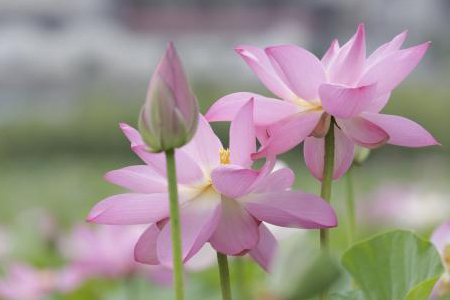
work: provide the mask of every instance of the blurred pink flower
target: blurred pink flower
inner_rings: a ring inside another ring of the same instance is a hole
[[[439,280],[436,284],[432,293],[429,299],[437,299],[441,297],[441,296],[450,295],[450,221],[446,221],[446,222],[437,228],[435,230],[432,235],[431,240],[436,247],[440,254],[445,268],[445,272],[443,276]]]
[[[189,144],[176,151],[180,201],[180,215],[182,227],[182,250],[183,260],[187,261],[209,241],[214,249],[228,255],[242,255],[248,252],[263,268],[268,269],[277,241],[261,221],[281,226],[290,226],[304,228],[336,227],[337,221],[333,208],[319,197],[299,191],[288,191],[294,180],[294,173],[288,167],[272,173],[274,159],[269,159],[260,171],[251,169],[252,161],[250,156],[256,149],[255,134],[253,128],[253,101],[247,99],[231,124],[230,133],[230,150],[224,150],[220,141],[204,118],[200,117],[197,133]],[[153,265],[171,266],[172,260],[169,211],[165,173],[166,172],[164,155],[147,152],[139,133],[128,125],[122,124],[122,129],[131,142],[132,149],[147,164],[128,167],[107,173],[105,177],[108,181],[129,189],[134,193],[116,195],[103,200],[92,209],[87,219],[91,222],[106,224],[151,224],[139,240],[135,248],[135,257],[137,261]]]
[[[63,239],[60,244],[61,251],[70,264],[73,272],[83,274],[87,277],[109,277],[126,276],[136,271],[138,266],[134,260],[133,247],[142,232],[142,228],[127,226],[104,226],[92,227],[84,225],[78,225],[71,234]]]
[[[391,93],[417,65],[429,46],[429,42],[413,47],[399,50],[406,36],[406,32],[401,33],[391,41],[381,46],[366,59],[365,31],[362,23],[356,33],[342,48],[335,39],[321,60],[303,48],[291,45],[275,46],[269,47],[264,50],[250,46],[242,46],[235,48],[264,85],[283,101],[247,92],[228,95],[218,100],[210,109],[206,115],[207,121],[228,121],[233,119],[236,113],[249,97],[255,97],[255,123],[257,134],[263,146],[251,157],[255,159],[286,152],[305,140],[304,149],[305,161],[312,174],[320,180],[322,175],[324,154],[324,137],[329,128],[332,115],[338,124],[335,128],[335,160],[334,179],[342,176],[352,163],[355,144],[368,148],[377,148],[386,143],[409,147],[419,147],[439,144],[430,134],[418,124],[403,117],[379,113],[386,104]]]
[[[41,299],[49,295],[58,290],[58,277],[56,272],[36,269],[24,263],[11,263],[6,269],[5,276],[0,279],[0,298],[10,300],[30,300]]]
[[[141,111],[139,122],[139,130],[145,142],[150,146],[152,151],[159,152],[183,146],[191,140],[195,133],[197,127],[199,114],[197,101],[191,89],[174,46],[171,42],[168,46],[164,55],[151,78],[146,101]]]
[[[383,183],[376,189],[369,194],[363,197],[367,200],[358,202],[358,224],[374,227],[399,227],[407,229],[415,229],[420,230],[434,225],[438,222],[443,220],[450,214],[450,204],[444,194],[436,189],[425,189],[419,181],[413,184],[403,184]]]

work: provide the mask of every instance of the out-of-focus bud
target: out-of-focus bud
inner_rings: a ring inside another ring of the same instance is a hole
[[[360,165],[369,157],[370,153],[370,149],[364,148],[356,145],[355,147],[354,154],[354,158],[353,162],[357,165]]]
[[[188,143],[194,135],[197,127],[199,111],[197,101],[191,89],[176,51],[173,44],[169,43],[165,53],[151,78],[146,100],[140,114],[139,123],[139,130],[144,140],[152,152],[160,152],[181,147]]]

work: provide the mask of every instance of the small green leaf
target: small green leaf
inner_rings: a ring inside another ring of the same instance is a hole
[[[397,230],[374,237],[355,245],[344,254],[342,261],[344,266],[349,272],[368,300],[426,300],[430,293],[435,282],[443,272],[443,268],[439,254],[431,243],[420,238],[412,232]]]

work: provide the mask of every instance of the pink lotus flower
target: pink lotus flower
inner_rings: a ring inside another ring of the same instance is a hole
[[[436,284],[432,293],[429,299],[437,299],[445,295],[450,295],[450,221],[447,221],[435,230],[432,235],[431,240],[441,255],[443,263],[445,268],[445,272],[443,276],[439,280]]]
[[[319,197],[299,191],[286,190],[293,184],[294,174],[290,169],[286,168],[271,173],[274,161],[270,158],[259,172],[250,168],[252,164],[251,153],[255,152],[256,144],[253,123],[253,100],[244,103],[231,124],[230,133],[230,150],[224,150],[220,141],[204,118],[200,117],[198,129],[192,141],[183,148],[177,149],[176,154],[182,238],[182,254],[184,262],[188,260],[203,247],[206,242],[210,243],[215,250],[228,255],[242,255],[248,252],[261,266],[267,270],[277,241],[261,221],[281,226],[289,226],[303,228],[320,228],[337,226],[336,216],[331,206]],[[154,265],[159,264],[170,267],[172,263],[169,210],[165,174],[165,155],[146,152],[144,143],[138,132],[127,124],[122,124],[121,128],[130,141],[133,151],[147,164],[127,167],[107,173],[105,177],[108,181],[126,188],[133,192],[109,197],[98,203],[91,211],[87,221],[105,224],[151,224],[139,240],[135,248],[135,257],[137,261]]]
[[[342,176],[352,163],[355,144],[368,148],[377,148],[386,143],[409,147],[419,147],[438,144],[434,138],[418,124],[403,117],[379,113],[386,104],[392,91],[415,67],[421,59],[429,46],[429,42],[413,47],[399,50],[406,36],[406,32],[401,33],[391,41],[381,46],[366,59],[366,52],[364,27],[361,23],[356,33],[342,48],[335,39],[321,60],[303,48],[290,45],[268,47],[264,50],[249,46],[239,46],[236,50],[268,89],[285,101],[265,97],[251,93],[235,93],[219,99],[210,109],[206,115],[207,121],[228,121],[233,119],[236,113],[249,97],[255,97],[255,124],[258,137],[263,145],[259,151],[253,155],[254,159],[286,152],[305,140],[304,151],[306,163],[313,175],[320,180],[322,175],[324,154],[324,137],[330,126],[330,116],[335,117],[335,158],[334,179]]]

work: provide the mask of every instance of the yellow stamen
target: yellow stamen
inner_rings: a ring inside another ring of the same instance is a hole
[[[230,164],[230,150],[228,149],[220,148],[219,153],[220,159],[220,163],[224,165],[229,164]]]

